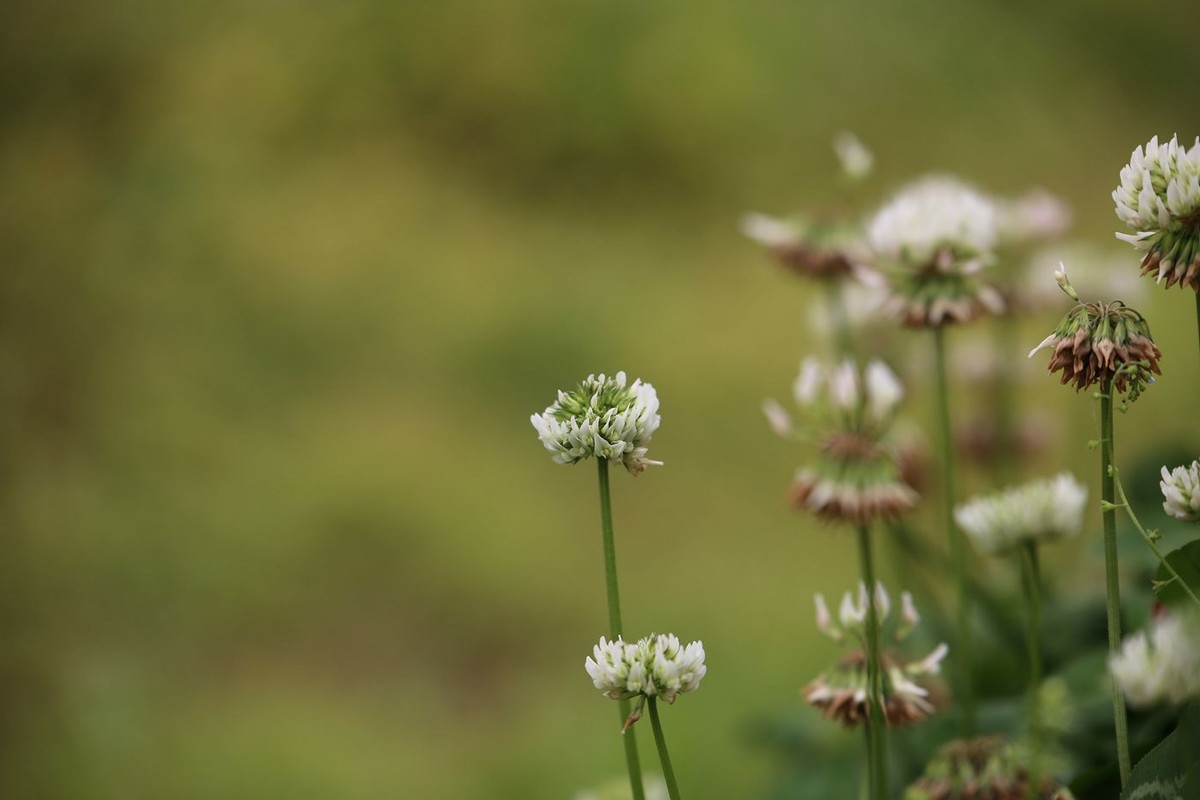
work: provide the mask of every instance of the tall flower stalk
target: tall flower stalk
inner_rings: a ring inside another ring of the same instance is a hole
[[[870,766],[868,795],[873,800],[886,800],[888,794],[887,741],[884,730],[886,716],[882,672],[879,611],[876,592],[867,592],[865,641],[867,658],[868,699],[869,705],[866,730],[868,757]],[[869,526],[861,523],[858,527],[858,547],[862,580],[865,586],[872,587],[876,586]]]
[[[530,419],[543,445],[557,463],[572,464],[594,457],[597,462],[609,635],[618,642],[623,632],[622,627],[608,467],[611,460],[620,463],[636,477],[648,467],[662,463],[647,458],[648,445],[660,422],[658,397],[652,385],[639,380],[629,383],[623,371],[612,376],[591,374],[572,391],[559,391],[556,400],[541,414],[533,414]],[[645,800],[635,736],[631,732],[622,739],[633,800]],[[619,709],[622,731],[632,712],[627,698],[621,697]]]
[[[1135,401],[1160,371],[1158,363],[1161,356],[1143,316],[1120,301],[1083,303],[1068,278],[1062,265],[1054,276],[1061,289],[1077,303],[1063,318],[1053,332],[1031,352],[1030,356],[1047,347],[1053,349],[1048,371],[1061,373],[1061,383],[1072,383],[1078,391],[1095,386],[1099,389],[1102,510],[1104,538],[1107,620],[1110,655],[1120,649],[1121,632],[1119,569],[1116,536],[1116,477],[1113,409],[1116,396],[1123,393],[1125,407]],[[1131,770],[1125,703],[1120,686],[1113,680],[1112,692],[1118,761],[1123,787]]]
[[[1005,309],[1001,294],[978,279],[979,272],[991,261],[998,234],[998,214],[994,204],[975,190],[950,177],[929,177],[906,187],[876,213],[868,226],[868,239],[879,262],[892,266],[890,309],[906,328],[932,328],[937,391],[937,407],[944,524],[956,590],[955,635],[959,650],[957,690],[962,712],[963,735],[972,735],[976,725],[976,708],[971,659],[970,598],[965,550],[952,513],[955,500],[954,465],[946,366],[945,325],[971,322],[986,313],[1000,313]]]

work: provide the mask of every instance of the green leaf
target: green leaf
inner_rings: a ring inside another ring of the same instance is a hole
[[[1165,559],[1197,596],[1200,596],[1200,539],[1197,539],[1166,555]],[[1184,590],[1168,571],[1164,565],[1160,564],[1155,577],[1156,591],[1159,601],[1168,606],[1175,606],[1193,602]]]
[[[1188,800],[1197,796],[1196,782],[1200,779],[1200,707],[1193,704],[1184,710],[1177,728],[1137,763],[1119,800]]]

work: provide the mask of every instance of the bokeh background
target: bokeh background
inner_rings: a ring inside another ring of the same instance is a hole
[[[11,798],[564,798],[622,774],[611,703],[597,696],[581,667],[605,620],[594,468],[553,465],[527,420],[587,372],[623,369],[657,386],[665,419],[651,452],[667,464],[637,479],[613,475],[626,629],[705,639],[710,671],[702,689],[664,714],[684,793],[708,799],[781,796],[781,781],[821,754],[763,746],[762,726],[814,718],[796,691],[837,653],[814,635],[810,594],[845,589],[856,569],[849,540],[792,513],[781,499],[801,453],[770,436],[758,408],[763,396],[786,396],[799,357],[826,349],[810,325],[814,288],[780,272],[736,227],[744,210],[867,209],[902,181],[928,171],[953,171],[997,194],[1044,186],[1073,204],[1076,238],[1107,248],[1118,225],[1109,196],[1132,147],[1155,135],[1200,131],[1194,7],[1186,0],[1139,6],[1115,1],[874,3],[510,2],[8,2],[0,13],[0,791]],[[1197,443],[1195,324],[1190,296],[1146,287],[1143,303],[1164,352],[1165,377],[1119,423],[1121,458]],[[1052,447],[1032,470],[1071,466],[1092,480],[1092,407],[1027,363],[1021,403],[1051,416]],[[828,143],[840,129],[855,130],[877,155],[877,176],[848,202]],[[927,427],[932,409],[919,354],[898,366],[912,380],[911,418]],[[1053,313],[1021,330],[1026,349],[1054,325]],[[1071,591],[1096,591],[1096,574],[1073,566]],[[828,727],[830,747],[857,747],[857,740]]]

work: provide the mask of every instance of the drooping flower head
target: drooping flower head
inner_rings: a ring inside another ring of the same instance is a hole
[[[1200,614],[1187,610],[1163,612],[1152,621],[1149,631],[1143,631],[1126,638],[1119,653],[1114,654],[1109,661],[1110,672],[1131,706],[1144,707],[1166,703],[1178,705],[1200,698]]]
[[[894,516],[909,510],[916,503],[916,493],[904,482],[894,446],[886,438],[905,391],[895,374],[881,361],[871,361],[863,371],[849,359],[834,367],[810,357],[803,362],[793,388],[794,397],[803,414],[803,428],[807,438],[815,444],[816,454],[810,465],[797,471],[791,494],[792,505],[829,520],[859,523]],[[788,437],[796,431],[789,414],[775,401],[768,401],[763,408],[774,431]]]
[[[1050,479],[1033,481],[992,495],[979,497],[955,508],[955,520],[981,552],[990,555],[1002,554],[1025,542],[1039,542],[1073,537],[1081,531],[1088,489],[1067,472]]]
[[[1110,380],[1117,393],[1127,393],[1126,402],[1133,402],[1160,371],[1158,362],[1162,354],[1153,341],[1147,321],[1141,314],[1121,301],[1083,303],[1068,279],[1063,266],[1054,275],[1062,290],[1077,303],[1063,318],[1053,332],[1028,354],[1030,358],[1045,347],[1052,347],[1052,356],[1048,366],[1050,373],[1062,371],[1061,383],[1073,383],[1078,391],[1096,384],[1104,385]]]
[[[1164,465],[1161,469],[1162,478],[1160,485],[1164,498],[1163,508],[1170,516],[1183,521],[1200,521],[1200,460],[1196,460],[1189,465],[1178,466],[1169,472]]]
[[[865,720],[869,714],[867,661],[865,653],[866,621],[869,601],[873,600],[881,630],[885,629],[891,610],[889,595],[880,582],[870,599],[865,585],[860,583],[857,598],[848,592],[843,597],[835,624],[822,594],[815,595],[817,624],[822,633],[838,642],[848,641],[854,648],[831,669],[819,676],[804,689],[806,702],[822,711],[825,718],[838,721],[850,729]],[[941,689],[930,680],[940,672],[940,665],[949,648],[941,643],[922,660],[912,661],[892,649],[882,653],[884,715],[888,725],[897,726],[919,722],[937,709]],[[898,644],[908,637],[920,619],[910,594],[906,592],[901,595],[899,618],[893,629],[892,639]]]
[[[559,391],[556,401],[541,414],[531,415],[531,422],[546,449],[554,454],[553,459],[556,463],[569,464],[591,457],[620,461],[635,477],[648,466],[663,463],[647,459],[647,448],[653,434],[660,425],[659,403],[654,387],[638,379],[629,385],[623,370],[610,378],[604,374],[590,375],[571,392]]]
[[[608,697],[617,700],[638,698],[638,704],[626,723],[626,728],[640,718],[641,704],[649,697],[659,698],[672,705],[679,695],[695,691],[706,674],[705,653],[702,642],[696,641],[684,647],[674,634],[652,634],[634,643],[626,643],[619,637],[611,642],[602,636],[593,650],[593,656],[586,659],[585,668],[595,687]]]
[[[1145,253],[1142,263],[1142,275],[1155,275],[1159,283],[1165,279],[1168,287],[1178,284],[1200,292],[1200,136],[1189,149],[1179,144],[1176,135],[1167,143],[1160,144],[1156,135],[1144,147],[1140,146],[1133,151],[1129,163],[1120,171],[1120,184],[1112,193],[1117,215],[1135,233],[1115,235]]]
[[[985,312],[1000,313],[1004,308],[1003,299],[995,289],[980,283],[976,274],[989,260],[997,239],[997,214],[993,202],[952,177],[930,177],[907,186],[876,213],[868,225],[868,241],[877,258],[894,269],[890,307],[905,326],[930,327],[946,324],[969,322]]]
[[[780,219],[752,211],[742,218],[740,227],[744,235],[767,248],[779,265],[799,276],[822,280],[842,280],[854,277],[870,280],[872,274],[865,264],[869,255],[861,239],[861,232],[856,228],[846,224],[823,222],[802,218]]]
[[[927,765],[923,775],[905,790],[904,800],[1025,800],[1032,797],[1038,800],[1073,800],[1073,794],[1050,776],[1041,777],[1036,793],[1032,792],[1026,754],[1000,737],[990,736],[967,740],[956,740],[944,745]]]

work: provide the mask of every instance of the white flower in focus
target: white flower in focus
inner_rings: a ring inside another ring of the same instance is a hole
[[[1164,465],[1161,469],[1162,478],[1160,485],[1164,499],[1163,508],[1171,516],[1182,521],[1193,521],[1200,520],[1200,460],[1196,460],[1189,465],[1179,466],[1169,472]]]
[[[1005,552],[1026,541],[1044,541],[1075,536],[1081,530],[1088,490],[1068,473],[1062,473],[1052,479],[1035,481],[993,495],[976,498],[955,508],[955,520],[981,552],[993,555]]]
[[[634,475],[638,475],[648,466],[662,464],[647,458],[647,447],[661,420],[658,413],[659,403],[654,387],[637,379],[628,386],[625,372],[619,372],[613,377],[591,375],[571,392],[558,391],[557,400],[540,415],[534,414],[529,418],[545,448],[552,453],[554,462],[568,465],[590,457],[619,461]]]
[[[1194,612],[1186,611],[1181,613],[1166,613],[1152,622],[1149,632],[1143,631],[1126,638],[1120,652],[1110,658],[1109,667],[1113,677],[1131,706],[1143,707],[1164,703],[1179,705],[1200,697],[1200,617]]]
[[[844,173],[852,180],[860,180],[870,174],[874,163],[874,155],[852,132],[842,131],[835,136],[833,146]]]
[[[620,700],[642,695],[646,697],[661,697],[666,703],[673,703],[678,695],[694,691],[706,674],[705,653],[701,641],[693,642],[684,647],[673,634],[652,635],[632,644],[623,642],[621,638],[610,642],[603,636],[593,650],[593,656],[586,659],[585,668],[595,687],[609,698]]]
[[[1131,234],[1116,233],[1117,237],[1145,253],[1142,263],[1142,275],[1155,275],[1159,282],[1166,280],[1168,288],[1177,283],[1200,292],[1200,136],[1190,149],[1179,144],[1176,135],[1167,143],[1160,144],[1156,135],[1144,147],[1140,146],[1133,151],[1129,163],[1120,171],[1120,184],[1112,193],[1117,215],[1135,233]]]
[[[989,254],[997,240],[997,216],[995,207],[987,198],[954,178],[936,176],[922,179],[904,188],[871,219],[867,232],[868,242],[877,254],[895,263],[913,267],[924,267],[934,262],[939,253],[948,252],[956,259],[970,259]]]

